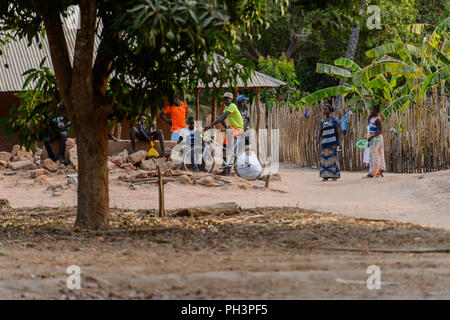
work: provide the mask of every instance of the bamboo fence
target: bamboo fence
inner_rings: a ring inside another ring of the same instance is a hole
[[[386,164],[388,172],[409,173],[418,173],[449,169],[450,165],[450,106],[447,110],[445,103],[438,104],[430,98],[424,107],[410,107],[405,110],[391,113],[383,119],[383,127],[384,147]],[[273,128],[279,129],[280,139],[280,161],[294,163],[307,167],[318,166],[320,154],[319,136],[319,123],[322,116],[321,108],[317,105],[309,109],[309,117],[305,116],[305,110],[291,111],[288,106],[282,105],[263,112],[262,127],[269,129]],[[341,170],[352,171],[359,171],[367,169],[367,165],[363,163],[363,149],[356,148],[355,143],[365,137],[367,124],[367,113],[354,113],[349,119],[346,132],[341,142],[340,162]],[[255,129],[256,117],[256,107],[253,103],[250,107],[251,125]]]

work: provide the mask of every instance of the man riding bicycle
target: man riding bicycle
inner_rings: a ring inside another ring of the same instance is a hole
[[[233,94],[230,92],[226,92],[222,97],[223,103],[227,106],[224,110],[224,113],[221,115],[214,121],[209,125],[204,128],[207,130],[220,122],[226,129],[232,128],[232,144],[237,136],[243,133],[244,129],[243,121],[242,116],[237,106],[233,102]],[[229,166],[224,169],[224,173],[229,174],[231,169]],[[227,119],[231,127],[226,126],[225,119]],[[224,146],[226,146],[227,142],[226,136],[224,142]]]

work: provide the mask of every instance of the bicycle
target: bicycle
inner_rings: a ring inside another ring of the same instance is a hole
[[[223,164],[222,169],[226,170],[233,168],[238,176],[250,180],[254,180],[260,178],[262,170],[261,166],[258,161],[256,151],[251,148],[244,143],[242,143],[242,139],[246,139],[244,135],[239,135],[234,139],[232,153],[228,162]],[[202,161],[205,171],[209,173],[214,169],[215,163],[214,150],[222,150],[223,154],[226,154],[226,148],[221,145],[214,140],[212,134],[210,135],[205,135],[203,139],[204,141],[204,146],[194,146],[187,149],[183,156],[183,169],[186,171],[190,171],[189,165],[191,165],[191,159],[195,159],[195,154],[202,154]],[[246,145],[242,150],[238,150],[240,145]],[[190,155],[194,151],[194,156]]]

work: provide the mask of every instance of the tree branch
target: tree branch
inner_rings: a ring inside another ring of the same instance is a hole
[[[296,31],[294,35],[291,36],[291,40],[288,48],[286,52],[286,58],[288,61],[290,60],[293,53],[294,53],[301,41],[300,40],[300,35],[304,27],[304,23],[300,24]]]
[[[57,10],[51,10],[51,6],[43,6],[36,0],[34,4],[44,23],[49,44],[52,63],[55,73],[58,88],[61,98],[69,113],[69,117],[72,114],[71,109],[72,104],[70,96],[70,90],[72,78],[72,68],[70,62],[69,54],[61,20]]]
[[[253,42],[248,39],[249,38],[243,37],[244,41],[248,44],[249,48],[253,51],[254,55],[259,58],[260,57],[264,56],[263,55],[256,47]]]

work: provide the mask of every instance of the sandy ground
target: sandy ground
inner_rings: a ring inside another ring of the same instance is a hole
[[[291,206],[320,211],[337,213],[355,217],[360,217],[408,222],[450,229],[450,170],[423,174],[386,174],[384,178],[362,179],[366,172],[343,172],[341,179],[335,182],[323,182],[319,179],[317,170],[301,168],[283,163],[280,168],[281,182],[270,182],[271,190],[248,188],[242,189],[242,184],[238,183],[225,187],[185,186],[171,181],[165,185],[165,207],[170,209],[233,201],[246,208],[269,206]],[[76,206],[76,192],[72,190],[65,190],[63,196],[53,197],[45,186],[33,186],[33,182],[28,173],[21,173],[11,176],[5,176],[0,170],[0,198],[7,198],[11,205],[16,208],[46,206],[55,207]],[[110,207],[115,208],[146,209],[158,207],[158,193],[156,184],[137,190],[131,190],[129,184],[117,180],[118,175],[123,175],[124,171],[117,168],[110,173]],[[66,180],[65,176],[48,176],[50,184],[55,184]],[[264,181],[256,181],[249,186],[264,187]]]
[[[75,232],[73,228],[75,217],[76,191],[67,187],[56,197],[44,186],[35,185],[28,172],[0,171],[0,199],[8,199],[13,209],[0,209],[0,299],[343,299],[450,299],[450,251],[437,253],[375,253],[369,249],[450,248],[450,170],[435,173],[406,175],[390,174],[378,179],[362,179],[365,173],[344,172],[340,181],[322,183],[316,170],[281,165],[281,181],[272,181],[269,189],[265,191],[263,181],[246,182],[237,178],[231,178],[232,184],[224,187],[210,187],[169,182],[165,186],[167,218],[157,218],[157,188],[153,184],[133,190],[129,184],[116,179],[125,172],[117,169],[110,172],[111,226],[109,230],[93,232]],[[230,217],[176,217],[171,209],[188,207],[234,200],[247,209],[239,215]],[[68,290],[66,268],[74,264],[81,268],[81,290]],[[380,266],[382,289],[368,290],[366,269],[372,265]],[[66,182],[65,175],[47,176],[50,185]],[[336,250],[351,247],[355,252]]]
[[[239,215],[230,217],[175,217],[169,212],[166,218],[157,218],[152,211],[113,210],[111,214],[111,227],[108,231],[86,232],[74,232],[72,227],[75,217],[75,208],[58,209],[39,208],[32,210],[6,209],[0,216],[0,299],[284,299],[450,299],[450,253],[370,253],[369,249],[377,248],[386,249],[434,247],[439,249],[449,245],[450,231],[394,222],[350,218],[338,215],[318,213],[292,208],[261,208],[247,210]],[[72,264],[81,268],[81,290],[70,290],[66,287],[67,269]],[[372,264],[380,267],[381,289],[369,290],[366,284],[369,275],[365,272]],[[336,251],[331,248],[355,248],[357,252]]]

